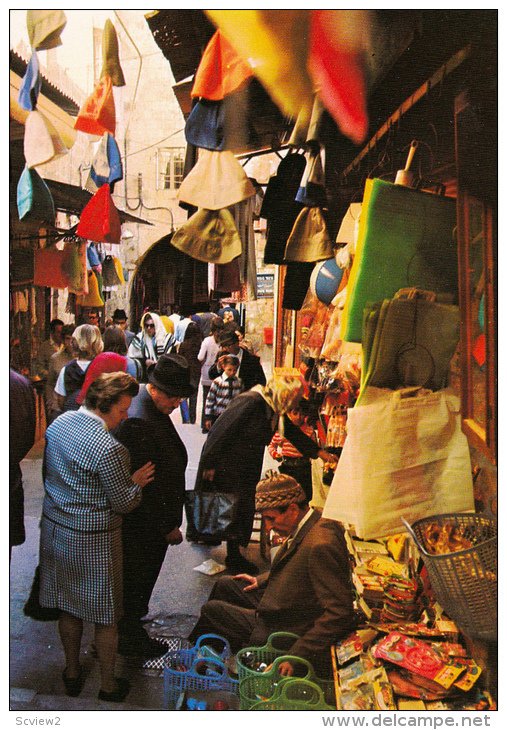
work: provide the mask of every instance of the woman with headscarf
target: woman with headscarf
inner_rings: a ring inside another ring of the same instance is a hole
[[[82,324],[73,331],[73,341],[76,358],[62,368],[60,372],[54,389],[57,396],[59,411],[77,410],[79,407],[76,398],[83,384],[87,369],[92,361],[103,349],[103,343],[100,331],[96,325]]]
[[[143,370],[142,382],[146,382],[147,378],[147,369],[150,365],[154,365],[162,354],[168,354],[175,343],[174,335],[167,331],[160,317],[157,313],[148,311],[143,314],[140,324],[141,328],[139,332],[133,339],[129,346],[127,354],[129,358],[133,358],[139,361]]]
[[[92,383],[101,375],[107,373],[126,372],[127,357],[111,352],[103,352],[98,355],[94,359],[87,370],[83,384],[76,398],[77,406],[81,406],[85,401],[88,390]]]
[[[234,398],[217,420],[210,431],[201,454],[195,489],[205,491],[209,490],[233,493],[239,496],[237,515],[230,531],[236,538],[227,540],[227,553],[225,564],[230,571],[253,574],[258,572],[257,566],[246,559],[240,552],[240,546],[247,547],[250,540],[255,512],[255,489],[261,474],[265,448],[269,444],[274,433],[281,430],[284,435],[304,456],[315,459],[319,457],[325,461],[337,461],[337,457],[322,449],[289,420],[286,414],[297,406],[303,394],[303,385],[299,378],[273,377],[265,386],[257,385]]]

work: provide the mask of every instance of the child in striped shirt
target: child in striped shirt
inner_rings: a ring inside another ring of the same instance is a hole
[[[239,359],[232,355],[228,355],[223,360],[223,373],[212,381],[207,397],[205,407],[205,427],[209,430],[220,414],[224,412],[231,400],[242,391],[242,381],[236,375],[239,365]]]

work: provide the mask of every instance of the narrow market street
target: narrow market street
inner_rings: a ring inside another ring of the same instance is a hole
[[[413,724],[379,713],[484,713],[469,723],[428,719],[428,725],[486,725],[498,708],[498,583],[498,9],[412,9],[365,9],[55,9],[9,9],[9,570],[8,708],[15,725],[66,725],[59,717],[87,711],[304,711],[332,714],[321,724],[372,726]],[[238,725],[235,715],[218,717],[219,730]],[[172,719],[163,714],[147,719],[153,728]],[[184,719],[185,730],[203,719]]]
[[[118,704],[96,701],[100,684],[98,663],[93,652],[93,635],[91,625],[86,626],[83,642],[83,664],[88,675],[81,697],[73,698],[65,695],[61,674],[63,663],[63,653],[57,632],[56,622],[39,622],[25,616],[22,608],[29,594],[39,551],[39,524],[43,494],[41,471],[44,440],[38,441],[22,464],[25,499],[25,525],[27,536],[24,544],[13,548],[10,569],[10,623],[11,643],[10,666],[10,706],[12,710],[79,711],[83,710],[142,711],[163,709],[163,680],[156,671],[143,669],[138,661],[119,656],[117,662],[117,674],[128,678],[132,684],[127,703]],[[211,558],[222,564],[225,556],[225,543],[218,547],[209,548],[184,541],[181,545],[169,549],[150,603],[149,619],[160,621],[159,625],[150,624],[150,631],[155,635],[186,637],[197,619],[200,607],[207,599],[215,579],[193,569]],[[191,489],[195,480],[200,453],[205,439],[199,425],[182,424],[179,411],[175,411],[172,417],[188,451],[187,489]],[[250,543],[246,557],[262,567],[266,565],[260,557],[258,544]],[[270,458],[266,451],[265,468],[270,468]]]

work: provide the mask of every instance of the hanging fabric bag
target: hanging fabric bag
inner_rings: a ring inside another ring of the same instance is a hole
[[[103,64],[101,72],[101,78],[105,76],[110,77],[113,85],[118,87],[125,86],[126,82],[124,76],[120,63],[119,54],[118,37],[114,26],[110,19],[107,19],[104,26],[102,38],[102,48]]]
[[[121,236],[121,224],[118,211],[115,206],[110,193],[109,185],[105,184],[93,196],[82,211],[79,223],[76,230],[77,236],[99,242],[119,243]]]
[[[203,210],[198,211],[181,226],[174,234],[171,240],[172,245],[193,258],[206,262],[220,264],[228,263],[240,255],[242,248],[241,240],[231,213],[226,209],[217,211]]]
[[[25,123],[24,146],[24,154],[27,167],[32,168],[58,158],[63,155],[67,154],[68,150],[55,127],[40,111],[34,110],[29,113]]]
[[[33,10],[27,10],[26,22],[27,20],[27,28],[30,44],[36,51],[49,50],[62,45],[61,35],[66,25],[67,20],[63,10]]]
[[[34,51],[29,62],[18,93],[18,102],[23,109],[27,111],[33,111],[36,107],[42,84],[42,77],[40,76],[38,56],[36,51]]]
[[[91,95],[87,98],[82,107],[75,122],[74,127],[76,129],[92,135],[102,136],[106,132],[110,132],[114,137],[116,124],[116,116],[111,77],[106,75],[101,78],[95,87]]]
[[[39,175],[35,169],[30,169],[25,166],[17,186],[17,203],[19,219],[32,222],[46,222],[54,225],[56,216],[53,198],[49,189],[43,178]]]
[[[459,398],[450,390],[430,392],[417,388],[394,391],[369,387],[362,405],[347,410],[347,436],[323,512],[323,517],[354,525],[355,534],[362,539],[375,539],[403,531],[402,516],[410,522],[435,514],[474,510],[473,486],[468,442],[461,429],[460,406]]]
[[[333,254],[333,245],[329,236],[325,220],[320,207],[304,207],[297,217],[287,243],[284,256],[285,261],[312,262],[331,258]]]

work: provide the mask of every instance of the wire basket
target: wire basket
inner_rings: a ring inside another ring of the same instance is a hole
[[[251,665],[256,665],[261,662],[270,665],[277,657],[288,654],[290,648],[299,637],[295,634],[290,632],[274,632],[268,638],[266,644],[260,647],[253,646],[244,648],[237,652],[236,658],[238,677],[240,681],[245,678],[251,676],[255,677],[259,676],[259,670],[251,668]]]
[[[321,688],[312,681],[305,679],[296,679],[288,678],[280,682],[272,697],[265,700],[254,703],[249,709],[255,711],[336,711],[336,708],[326,703],[324,695]]]
[[[497,523],[495,519],[482,514],[458,514],[452,513],[431,516],[417,521],[410,525],[403,519],[404,524],[415,542],[425,564],[435,596],[450,618],[454,620],[463,632],[471,638],[487,641],[495,641],[497,637],[497,600],[498,596],[497,565]],[[428,550],[425,535],[429,525],[452,527],[458,528],[461,536],[471,542],[472,546],[466,549],[440,554],[431,554]]]

